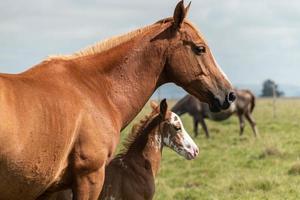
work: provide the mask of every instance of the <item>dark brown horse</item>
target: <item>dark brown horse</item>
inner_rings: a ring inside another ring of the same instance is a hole
[[[227,119],[234,114],[238,116],[240,124],[240,135],[242,135],[244,130],[245,122],[245,118],[248,120],[252,128],[254,135],[256,136],[258,135],[258,131],[256,127],[256,123],[251,114],[252,114],[253,110],[255,106],[255,97],[251,91],[247,90],[235,90],[237,98],[235,102],[231,105],[229,109],[216,113],[211,112],[208,105],[205,103],[201,102],[197,99],[191,95],[187,95],[176,103],[172,109],[172,111],[178,114],[179,116],[185,113],[189,114],[193,117],[194,129],[195,138],[198,134],[198,123],[200,123],[207,137],[209,137],[209,133],[204,119],[207,118],[216,121],[221,121]]]
[[[125,142],[123,153],[119,154],[110,162],[106,168],[105,180],[102,191],[98,200],[152,200],[155,190],[155,182],[154,180],[159,170],[162,155],[163,147],[167,146],[182,156],[189,160],[195,158],[199,152],[198,148],[187,132],[185,130],[179,116],[167,109],[167,104],[164,99],[160,104],[160,106],[153,102],[151,103],[152,111],[150,114],[142,119],[139,124],[134,125],[131,133]],[[71,191],[65,191],[53,196],[51,200],[71,200],[72,195]]]
[[[21,74],[0,74],[0,199],[16,200],[21,199],[26,200],[41,199],[54,192],[66,188],[72,188],[75,200],[94,200],[98,198],[104,181],[106,165],[114,154],[120,137],[120,132],[141,110],[156,89],[164,83],[173,82],[182,87],[200,100],[208,103],[213,111],[227,109],[235,98],[231,84],[218,66],[207,43],[202,35],[191,22],[185,19],[189,7],[185,8],[182,0],[176,6],[173,17],[161,20],[158,22],[125,35],[113,38],[99,43],[72,55],[51,57]]]

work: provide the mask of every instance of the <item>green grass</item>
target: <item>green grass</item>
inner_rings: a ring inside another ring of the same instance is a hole
[[[199,137],[195,139],[200,149],[200,154],[197,159],[190,161],[186,160],[167,148],[163,150],[163,159],[160,171],[156,180],[156,192],[154,200],[194,200],[198,199],[209,200],[231,200],[235,199],[242,200],[287,200],[300,199],[300,100],[296,99],[281,99],[276,102],[276,118],[273,118],[272,109],[272,100],[268,99],[259,99],[254,112],[254,116],[256,120],[260,134],[260,139],[255,139],[248,122],[245,129],[244,136],[239,137],[239,127],[237,118],[234,116],[228,120],[221,122],[214,122],[207,120],[207,124],[211,134],[211,139],[206,139],[202,130]],[[190,116],[184,115],[182,119],[187,130],[192,136],[192,120]],[[149,113],[149,105],[147,105],[135,121],[139,119],[145,114]],[[130,125],[121,136],[124,138],[130,129]]]

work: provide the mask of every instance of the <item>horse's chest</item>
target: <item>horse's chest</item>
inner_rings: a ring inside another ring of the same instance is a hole
[[[32,199],[36,198],[38,194],[42,192],[49,182],[52,172],[50,171],[47,173],[39,168],[39,162],[34,165],[23,160],[14,161],[10,160],[6,162],[1,161],[0,169],[1,173],[0,174],[0,198],[9,199],[13,200],[16,199]]]

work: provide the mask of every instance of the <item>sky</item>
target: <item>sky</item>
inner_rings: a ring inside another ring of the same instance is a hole
[[[91,0],[21,0],[9,1],[0,1],[0,71],[6,73],[16,73],[21,72],[40,62],[49,55],[58,54],[69,54],[106,38],[128,32],[143,26],[151,24],[162,18],[172,16],[175,5],[179,1],[171,0],[153,0],[149,1],[137,0],[103,0],[99,1]],[[281,84],[300,86],[300,0],[292,0],[193,0],[188,17],[193,22],[197,25],[205,37],[218,63],[235,85],[261,85],[264,80],[270,78]]]

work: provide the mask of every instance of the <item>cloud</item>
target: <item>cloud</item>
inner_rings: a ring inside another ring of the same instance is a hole
[[[176,1],[172,0],[161,1],[157,0],[148,1],[132,0],[116,0],[112,1],[80,0],[54,0],[50,1],[42,0],[38,1],[30,0],[20,1],[0,1],[0,59],[2,72],[19,72],[38,62],[49,54],[66,53],[71,53],[95,42],[114,35],[124,33],[139,27],[150,24],[162,18],[172,16]],[[234,83],[260,83],[267,78],[272,78],[279,82],[296,84],[300,85],[300,79],[296,76],[300,73],[299,62],[300,41],[299,43],[300,28],[299,24],[300,14],[299,10],[300,1],[296,0],[283,1],[277,0],[212,0],[208,1],[193,1],[188,17],[198,26],[205,36],[217,58],[218,62]]]

